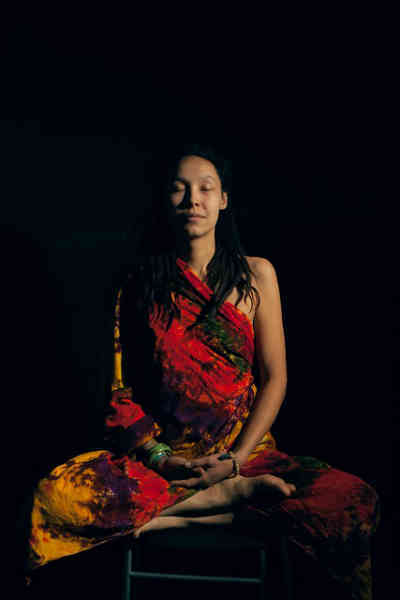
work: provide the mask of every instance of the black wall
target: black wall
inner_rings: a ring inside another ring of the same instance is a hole
[[[322,57],[308,49],[313,59],[307,70],[298,55],[273,54],[265,63],[263,55],[227,59],[215,65],[207,55],[197,71],[178,61],[184,47],[168,61],[162,52],[132,57],[116,34],[97,50],[85,43],[82,24],[73,50],[66,50],[67,26],[59,39],[54,29],[35,28],[23,17],[8,39],[5,83],[8,114],[17,119],[1,122],[2,162],[2,231],[4,275],[5,402],[4,431],[15,465],[18,499],[48,469],[78,452],[98,446],[111,369],[112,306],[119,273],[129,259],[128,233],[139,223],[151,195],[151,183],[144,178],[146,162],[154,149],[160,151],[176,139],[214,141],[234,162],[233,200],[244,245],[249,255],[268,257],[275,266],[280,283],[287,340],[289,383],[287,397],[274,428],[279,448],[289,453],[316,456],[362,477],[378,488],[387,524],[392,512],[390,410],[392,360],[389,347],[393,319],[389,314],[388,284],[395,280],[392,218],[382,209],[385,199],[380,172],[380,111],[371,92],[370,64],[336,54]]]
[[[126,141],[110,136],[55,135],[47,122],[8,122],[2,129],[7,148],[5,176],[8,183],[4,198],[6,255],[12,283],[10,293],[12,318],[11,365],[13,373],[13,405],[18,414],[19,436],[30,449],[31,461],[37,452],[47,465],[81,449],[97,447],[101,413],[109,380],[112,306],[120,269],[129,259],[129,235],[143,212],[150,193],[142,177],[147,154],[136,146],[134,136]],[[287,340],[289,383],[287,398],[275,426],[280,448],[291,453],[316,455],[340,467],[361,475],[385,491],[389,473],[387,423],[388,396],[385,357],[384,315],[382,311],[382,266],[379,248],[387,232],[377,218],[378,198],[363,180],[357,187],[354,172],[345,172],[347,165],[336,165],[337,174],[327,170],[321,174],[318,164],[307,165],[308,161],[285,162],[275,171],[259,144],[249,144],[225,147],[235,156],[234,190],[232,196],[245,248],[249,254],[268,257],[276,267],[280,283]]]

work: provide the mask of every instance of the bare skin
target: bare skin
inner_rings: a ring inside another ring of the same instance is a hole
[[[220,525],[232,523],[233,514],[230,510],[241,502],[248,500],[256,493],[275,494],[281,498],[291,496],[296,489],[294,485],[286,482],[281,478],[267,474],[248,478],[238,475],[233,478],[223,480],[206,489],[201,490],[189,498],[177,504],[163,510],[160,515],[135,531],[133,536],[137,538],[144,533],[153,530],[187,527],[191,525]]]
[[[143,526],[138,529],[133,533],[133,537],[136,539],[150,531],[158,531],[170,529],[182,529],[211,526],[222,525],[220,526],[233,524],[234,512],[222,513],[224,514],[196,517],[186,517],[170,515],[168,516],[159,516],[153,519]]]

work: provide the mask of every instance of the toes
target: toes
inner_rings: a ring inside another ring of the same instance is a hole
[[[285,495],[285,496],[289,496],[291,495],[291,491],[289,487],[286,484],[282,484],[279,486],[281,490]]]
[[[273,486],[275,487],[287,496],[290,496],[295,490],[296,489],[294,485],[286,482],[286,481],[281,478],[277,477],[274,477],[272,481]]]
[[[277,494],[277,496],[282,494],[287,497],[291,496],[296,490],[296,486],[294,484],[286,482],[285,480],[280,477],[273,475],[269,474],[260,477],[258,481],[261,488],[265,492],[266,487],[270,489],[270,494]],[[257,481],[257,478],[254,478],[254,481]]]
[[[296,487],[292,484],[284,482],[284,487],[286,495],[290,496],[292,493],[296,491]]]

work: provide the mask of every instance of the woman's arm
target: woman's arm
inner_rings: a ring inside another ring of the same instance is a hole
[[[287,384],[286,350],[279,287],[276,272],[272,264],[266,258],[257,258],[254,263],[253,269],[256,277],[256,286],[260,294],[260,303],[257,309],[254,322],[255,338],[255,350],[260,372],[260,383],[251,413],[232,449],[236,455],[240,464],[244,463],[262,437],[271,427],[277,416],[284,398]]]

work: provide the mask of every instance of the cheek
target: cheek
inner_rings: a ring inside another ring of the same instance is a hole
[[[173,214],[174,214],[176,210],[182,203],[183,199],[183,195],[175,195],[169,199],[168,204],[168,208],[172,215]]]
[[[218,219],[219,213],[219,199],[215,199],[209,207],[208,211],[210,216],[215,220]]]

